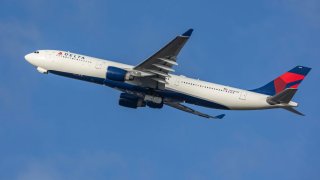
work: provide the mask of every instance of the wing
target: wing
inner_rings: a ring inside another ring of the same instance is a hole
[[[178,36],[161,49],[153,55],[140,64],[133,68],[135,70],[142,72],[143,74],[147,74],[146,78],[150,78],[154,81],[161,83],[166,84],[165,78],[170,76],[167,74],[174,71],[171,66],[178,65],[177,61],[177,57],[180,51],[183,47],[191,35],[194,29],[190,29],[184,33],[183,34]]]
[[[208,118],[218,119],[222,119],[225,115],[226,114],[222,114],[217,116],[211,116],[197,111],[181,104],[176,102],[163,102],[167,105],[180,110],[190,113],[203,117]]]

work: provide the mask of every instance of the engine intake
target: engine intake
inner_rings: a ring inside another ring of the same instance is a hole
[[[117,67],[109,66],[107,69],[106,75],[106,79],[112,80],[115,81],[119,81],[123,82],[126,81],[133,80],[133,76],[128,73],[129,72],[125,70]]]

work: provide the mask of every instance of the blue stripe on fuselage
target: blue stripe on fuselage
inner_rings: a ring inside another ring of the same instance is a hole
[[[210,108],[221,109],[229,109],[229,108],[220,104],[205,100],[192,96],[171,90],[153,90],[149,88],[145,88],[138,86],[130,84],[124,82],[114,81],[106,79],[88,76],[74,74],[56,71],[51,71],[50,69],[50,73],[66,77],[85,81],[94,83],[108,86],[113,88],[117,88],[127,90],[138,92],[147,93],[154,92],[158,94],[162,97],[167,97],[178,100],[183,101],[187,103],[193,104]]]

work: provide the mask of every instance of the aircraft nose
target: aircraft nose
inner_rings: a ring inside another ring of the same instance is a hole
[[[28,55],[24,55],[26,56],[24,57],[26,61],[30,62],[31,58],[31,54],[26,54]]]

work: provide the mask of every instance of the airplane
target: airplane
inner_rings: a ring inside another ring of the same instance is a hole
[[[66,51],[54,50],[38,50],[25,55],[25,59],[31,64],[36,67],[39,72],[45,74],[49,73],[70,78],[81,80],[110,87],[120,91],[119,105],[129,108],[147,107],[154,108],[161,108],[165,105],[206,118],[221,119],[226,115],[224,114],[213,116],[195,110],[185,105],[186,103],[209,108],[227,110],[255,110],[281,108],[299,115],[305,115],[295,109],[299,104],[291,100],[297,91],[300,84],[312,68],[301,66],[297,66],[273,80],[267,84],[259,88],[251,90],[246,90],[217,84],[186,77],[182,75],[174,75],[174,66],[178,65],[177,61],[177,57],[180,51],[191,36],[193,29],[189,29],[184,33],[176,37],[161,49],[136,66],[129,65],[117,62],[95,58]]]

